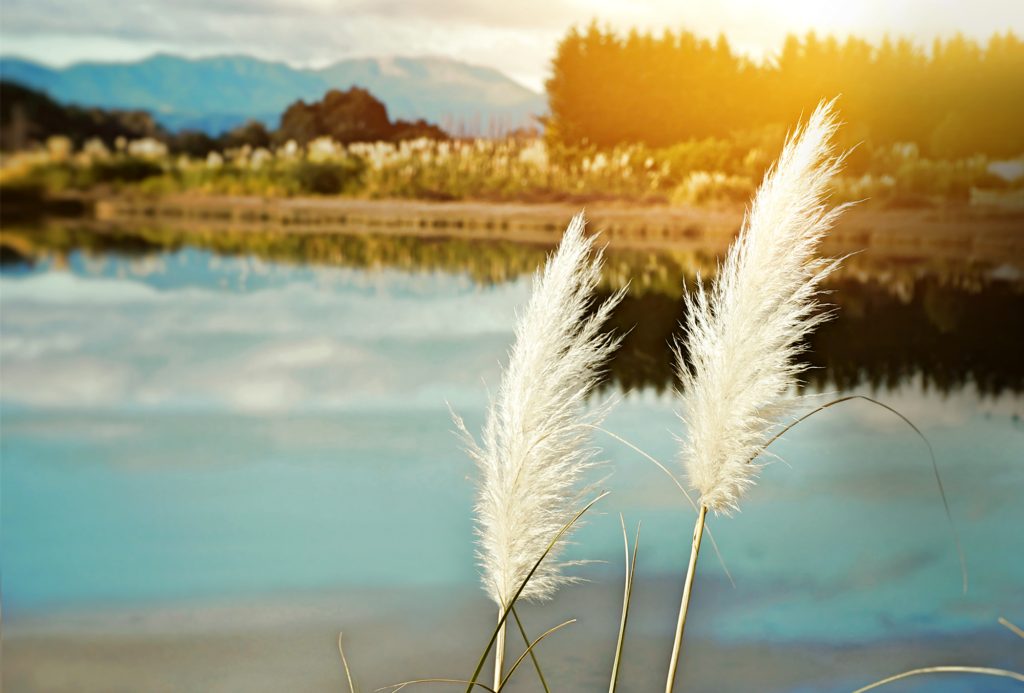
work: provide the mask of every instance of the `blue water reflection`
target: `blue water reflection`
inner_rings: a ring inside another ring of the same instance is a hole
[[[83,254],[7,269],[2,276],[3,611],[9,625],[64,612],[217,603],[329,592],[343,602],[366,590],[456,595],[463,605],[490,614],[476,589],[471,520],[474,470],[451,433],[446,401],[476,430],[511,338],[514,314],[529,292],[527,279],[482,288],[464,275],[288,265],[185,248],[136,258]],[[1024,422],[1024,398],[1013,392],[980,395],[971,385],[941,395],[910,378],[878,396],[917,422],[936,450],[970,568],[970,592],[962,595],[957,557],[925,449],[913,432],[890,414],[861,402],[835,407],[789,433],[739,515],[710,522],[735,589],[710,552],[701,565],[691,633],[723,643],[875,644],[902,638],[968,637],[998,629],[998,615],[1024,623]],[[609,463],[611,495],[580,534],[573,556],[609,562],[583,568],[580,573],[615,593],[621,580],[619,514],[644,524],[638,583],[670,586],[683,569],[693,512],[661,472],[627,448],[597,434]],[[683,429],[673,413],[673,397],[647,390],[625,394],[606,426],[670,464]],[[635,631],[660,638],[672,627],[667,613],[639,605]],[[990,649],[994,665],[1019,663],[1024,648],[1007,636]],[[615,601],[600,606],[617,619]]]

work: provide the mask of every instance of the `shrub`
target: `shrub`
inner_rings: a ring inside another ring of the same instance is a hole
[[[334,195],[354,191],[360,186],[365,168],[361,160],[356,158],[347,158],[339,160],[315,162],[311,161],[303,161],[295,167],[294,174],[301,192],[324,195]]]
[[[673,191],[671,199],[673,203],[683,205],[687,204],[696,205],[722,201],[745,202],[750,196],[755,188],[753,180],[747,176],[728,175],[718,172],[694,171]]]
[[[159,163],[146,159],[130,156],[96,161],[89,167],[84,169],[86,181],[90,178],[92,183],[137,183],[149,178],[162,175],[163,169]]]

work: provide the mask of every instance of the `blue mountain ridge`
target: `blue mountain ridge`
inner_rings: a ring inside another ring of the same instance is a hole
[[[330,88],[364,87],[387,105],[390,117],[411,120],[422,118],[439,124],[455,134],[481,135],[536,124],[535,118],[546,111],[545,97],[520,85],[497,70],[440,57],[349,58],[318,69],[293,67],[286,64],[239,55],[193,58],[159,54],[134,62],[81,62],[59,69],[16,57],[0,57],[0,77],[45,92],[60,103],[149,111],[161,124],[173,130],[188,128],[203,130],[214,136],[251,118],[275,128],[284,109],[295,100],[316,101]]]

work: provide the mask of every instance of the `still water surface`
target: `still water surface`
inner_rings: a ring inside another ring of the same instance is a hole
[[[490,282],[460,271],[286,262],[245,252],[226,255],[188,245],[173,248],[67,250],[6,263],[0,276],[2,308],[3,598],[8,689],[113,690],[148,672],[168,671],[160,690],[341,690],[332,635],[343,628],[366,689],[415,675],[464,676],[486,638],[492,610],[478,589],[472,543],[473,468],[451,433],[446,401],[477,431],[511,339],[515,312],[529,294],[528,276]],[[933,444],[966,554],[971,588],[963,595],[958,560],[925,446],[901,420],[865,403],[840,404],[788,433],[739,515],[709,522],[735,586],[710,551],[701,563],[690,625],[690,690],[845,690],[903,669],[943,662],[1022,668],[1024,643],[995,623],[1001,615],[1024,626],[1024,398],[1021,393],[1022,293],[1000,281],[964,290],[926,278],[899,292],[848,280],[835,287],[842,316],[811,343],[812,393],[873,395],[911,417]],[[622,576],[621,512],[630,526],[643,521],[635,608],[623,690],[652,690],[663,671],[693,514],[664,474],[623,445],[599,434],[612,493],[579,534],[573,557],[606,561],[578,569],[591,583],[568,589],[554,609],[528,609],[528,623],[539,633],[564,614],[581,619],[549,651],[561,691],[598,690],[614,643]],[[655,292],[631,297],[613,321],[632,332],[601,395],[621,398],[606,426],[670,465],[683,428],[676,417],[665,342],[679,316],[678,297]],[[957,678],[900,690],[982,690]],[[318,644],[294,653],[274,638]],[[258,675],[260,663],[274,662],[272,674]],[[1015,690],[996,681],[984,690]],[[525,669],[521,690],[535,686]]]

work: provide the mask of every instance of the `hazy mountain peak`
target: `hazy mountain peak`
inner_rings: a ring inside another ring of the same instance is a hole
[[[283,63],[237,54],[195,58],[166,53],[158,53],[134,62],[83,62],[56,69],[27,60],[11,57],[0,58],[0,76],[43,91],[58,101],[79,105],[150,110],[168,128],[197,128],[215,134],[254,117],[274,127],[285,108],[296,100],[318,100],[330,88],[364,87],[385,103],[392,117],[407,119],[426,118],[450,129],[478,134],[497,129],[508,129],[533,124],[533,118],[547,110],[543,97],[505,76],[500,71],[438,56],[357,58],[341,60],[321,69],[296,68]]]

